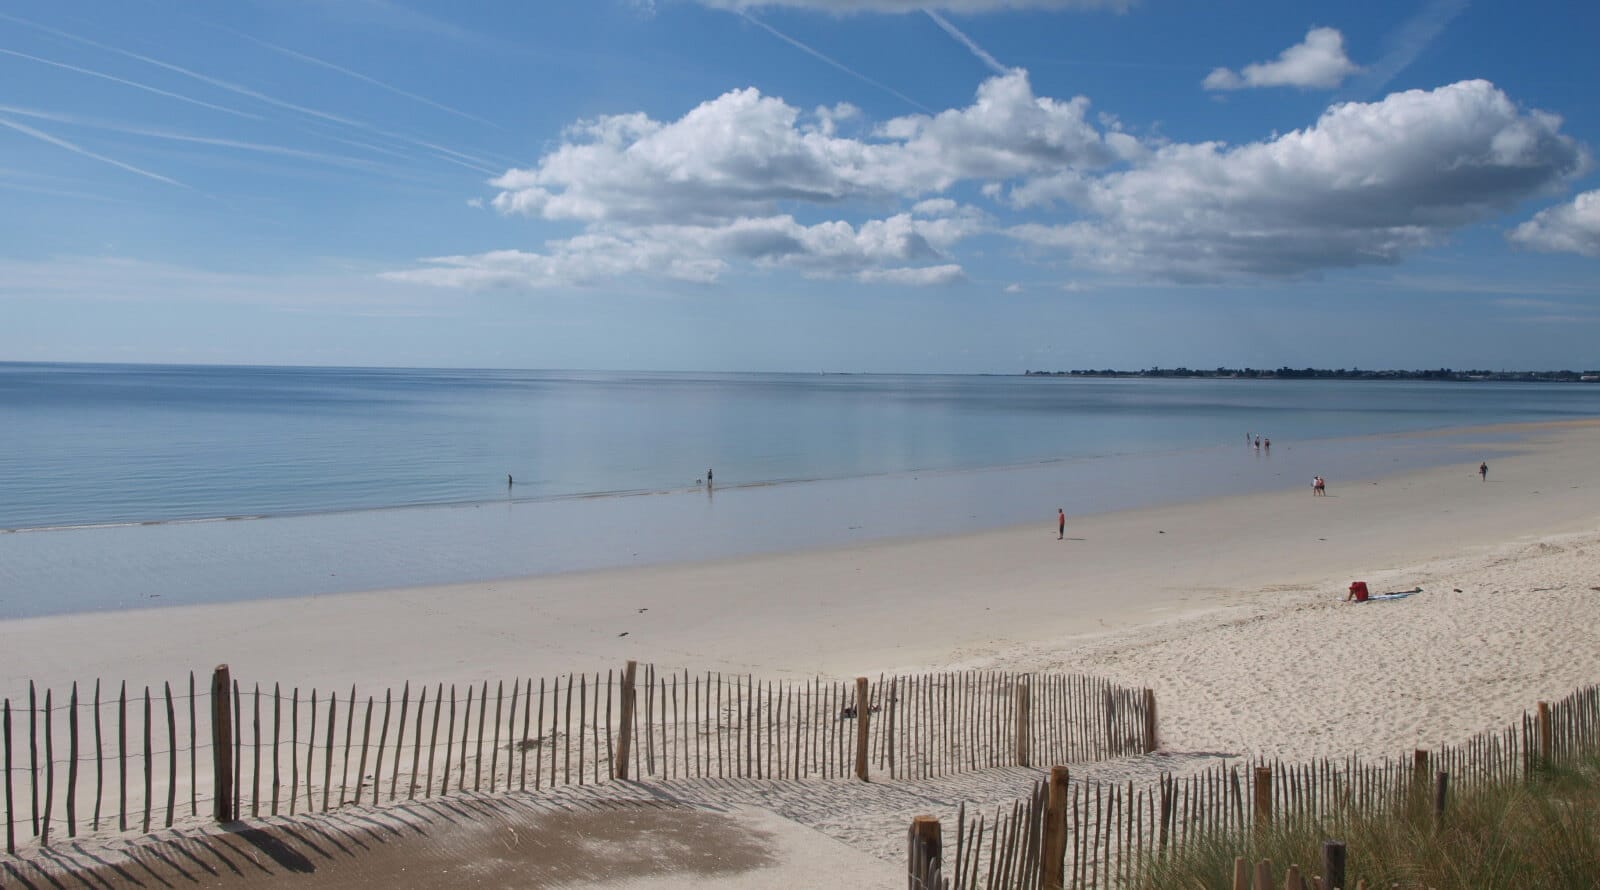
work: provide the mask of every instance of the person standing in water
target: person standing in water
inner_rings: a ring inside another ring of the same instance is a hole
[[[1487,462],[1481,462],[1478,470],[1480,477],[1480,481],[1486,481],[1487,469]]]
[[[713,473],[711,468],[708,468],[706,475],[706,483],[709,488],[713,483]]]
[[[1064,509],[1058,508],[1058,540],[1064,540],[1064,532],[1065,520]]]

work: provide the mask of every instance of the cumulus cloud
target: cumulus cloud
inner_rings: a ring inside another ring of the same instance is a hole
[[[386,273],[389,280],[472,288],[515,287],[537,288],[582,285],[629,275],[646,275],[696,283],[714,283],[732,264],[788,269],[813,278],[855,277],[867,281],[904,284],[944,284],[963,279],[960,265],[948,262],[947,251],[955,243],[978,232],[984,224],[980,216],[971,213],[935,218],[899,214],[854,225],[840,220],[804,226],[789,215],[740,219],[708,225],[662,224],[593,231],[576,237],[547,243],[543,252],[504,250],[466,256],[428,258],[422,268]]]
[[[837,122],[856,114],[848,105],[809,114],[752,88],[731,91],[696,107],[676,121],[660,122],[640,113],[608,116],[578,124],[566,131],[565,142],[530,168],[512,170],[490,182],[499,192],[491,202],[500,212],[561,220],[639,224],[684,219],[705,223],[745,216],[775,214],[784,203],[831,205],[850,199],[886,200],[936,194],[967,178],[1004,179],[1053,169],[1103,166],[1117,156],[1085,118],[1089,102],[1081,97],[1065,101],[1035,95],[1025,71],[1016,71],[984,81],[971,105],[930,115],[918,114],[891,119],[878,127],[871,140],[837,136]]]
[[[1025,72],[1014,70],[982,82],[970,104],[936,113],[906,115],[875,124],[849,105],[805,111],[752,88],[730,91],[667,121],[635,112],[575,123],[537,163],[496,176],[488,205],[500,213],[574,226],[577,234],[523,249],[437,257],[387,276],[396,280],[466,287],[563,287],[639,275],[710,284],[735,270],[780,270],[808,277],[909,285],[950,283],[964,278],[955,248],[978,234],[997,231],[1083,267],[1187,281],[1258,275],[1295,276],[1338,267],[1392,262],[1534,196],[1551,193],[1588,166],[1588,156],[1550,113],[1521,109],[1491,83],[1477,80],[1391,95],[1379,102],[1335,104],[1307,128],[1243,145],[1138,140],[1105,114],[1090,123],[1088,101],[1036,95]],[[1519,229],[1519,241],[1542,248],[1591,212],[1548,211]],[[1026,223],[1004,227],[992,215],[1027,210]],[[975,189],[985,210],[956,200]]]
[[[953,264],[935,266],[864,270],[857,275],[858,279],[866,283],[884,283],[902,285],[924,286],[943,285],[963,282],[967,279],[961,266]]]
[[[1275,61],[1247,65],[1238,73],[1223,67],[1215,68],[1203,81],[1204,88],[1212,90],[1233,90],[1258,87],[1289,86],[1303,88],[1336,88],[1346,77],[1362,70],[1347,57],[1341,32],[1333,28],[1319,27],[1310,29],[1302,42],[1285,49]]]
[[[1514,242],[1535,250],[1547,252],[1569,252],[1600,258],[1600,190],[1593,190],[1578,195],[1573,201],[1543,210],[1511,232],[1508,237]]]
[[[1334,267],[1394,262],[1408,252],[1439,242],[1448,232],[1560,185],[1587,166],[1588,158],[1581,146],[1559,131],[1561,119],[1545,112],[1520,110],[1499,90],[1486,81],[1466,81],[1428,91],[1408,91],[1371,104],[1350,103],[1331,107],[1313,126],[1271,140],[1232,147],[1220,143],[1176,144],[1159,147],[1145,165],[1082,182],[1072,200],[1091,217],[1062,225],[1026,224],[1008,230],[1023,242],[1068,252],[1081,262],[1107,269],[1152,273],[1176,280],[1211,280],[1241,274],[1292,276]]]

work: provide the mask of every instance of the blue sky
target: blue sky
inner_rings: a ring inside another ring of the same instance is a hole
[[[648,369],[1018,372],[1026,368],[1247,366],[1600,368],[1600,105],[1595,96],[1600,6],[1565,2],[1191,3],[1156,0],[955,0],[926,8],[896,0],[494,2],[424,3],[419,0],[240,0],[229,3],[11,1],[0,13],[0,360]]]

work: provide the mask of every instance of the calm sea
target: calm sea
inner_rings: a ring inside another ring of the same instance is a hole
[[[1313,472],[1344,478],[1465,458],[1422,440],[1358,439],[1372,434],[1600,415],[1600,386],[1399,382],[1087,379],[918,375],[736,374],[0,364],[0,530],[0,616],[148,604],[290,595],[733,555],[898,535],[962,531],[1051,517],[1060,500],[1072,514],[1303,483]],[[1274,450],[1265,458],[1243,444],[1247,431],[1273,438]],[[714,492],[698,483],[713,467]]]

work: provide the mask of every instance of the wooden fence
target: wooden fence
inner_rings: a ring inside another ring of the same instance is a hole
[[[702,777],[796,780],[885,777],[912,779],[1035,762],[1086,762],[1143,752],[1155,746],[1154,695],[1085,676],[966,672],[880,677],[876,680],[779,682],[713,672],[664,671],[631,663],[622,670],[460,686],[437,684],[368,693],[240,684],[223,666],[198,688],[193,673],[177,688],[71,687],[64,696],[30,687],[27,704],[2,702],[6,852],[15,853],[18,833],[47,847],[54,838],[104,830],[148,832],[186,818],[231,819],[333,809],[464,791],[524,790],[625,778],[665,780]]]
[[[958,811],[953,848],[933,866],[912,856],[911,874],[938,874],[939,882],[912,883],[912,887],[999,890],[1131,887],[1147,860],[1203,841],[1235,837],[1269,824],[1334,825],[1353,815],[1372,814],[1443,798],[1442,775],[1453,790],[1524,780],[1543,764],[1561,763],[1600,751],[1600,686],[1590,686],[1524,715],[1517,725],[1480,734],[1459,745],[1414,751],[1409,757],[1367,761],[1354,757],[1289,765],[1276,761],[1220,765],[1182,777],[1164,775],[1151,785],[1070,782],[1064,767],[1053,770],[1049,780],[1036,783],[1029,795],[988,813],[968,814],[964,806]],[[1047,830],[1053,811],[1059,811],[1060,830]],[[1046,879],[1059,873],[1058,884]]]

